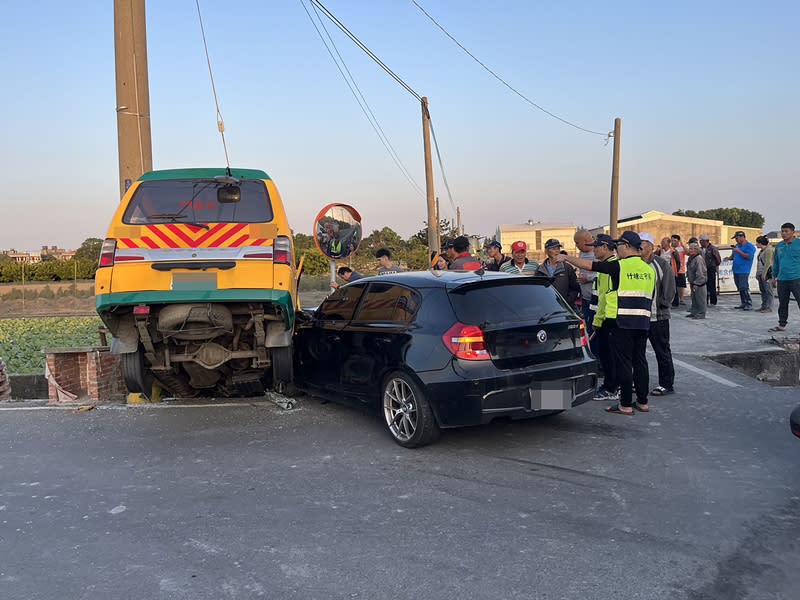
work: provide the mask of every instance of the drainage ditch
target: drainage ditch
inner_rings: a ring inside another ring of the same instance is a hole
[[[731,353],[709,356],[708,358],[758,380],[776,386],[800,386],[800,339],[788,339],[778,340],[773,338],[768,343],[778,346],[773,350],[766,350],[754,352]]]

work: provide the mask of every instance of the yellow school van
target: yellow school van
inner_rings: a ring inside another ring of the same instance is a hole
[[[170,396],[202,396],[260,395],[267,388],[281,391],[292,382],[292,333],[295,319],[296,279],[291,232],[278,189],[266,172],[251,169],[195,168],[147,172],[131,185],[120,202],[103,243],[95,287],[97,312],[112,334],[112,351],[119,354],[128,391],[151,395],[154,379]]]

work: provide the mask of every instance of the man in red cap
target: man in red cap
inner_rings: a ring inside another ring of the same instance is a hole
[[[503,272],[514,274],[535,275],[539,266],[536,261],[532,261],[527,258],[527,244],[523,241],[516,241],[511,245],[512,255],[512,260],[502,264],[500,270]]]

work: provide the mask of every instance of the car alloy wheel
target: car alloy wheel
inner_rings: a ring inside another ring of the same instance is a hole
[[[390,433],[395,441],[402,446],[410,448],[422,446],[435,440],[439,433],[439,429],[429,405],[418,385],[405,374],[401,372],[394,372],[387,378],[383,388],[383,408],[385,421]]]

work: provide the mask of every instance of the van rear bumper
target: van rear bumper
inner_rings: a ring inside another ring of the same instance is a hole
[[[286,325],[290,328],[294,321],[294,304],[289,291],[266,289],[224,289],[199,291],[192,290],[180,291],[173,290],[161,291],[133,292],[124,292],[96,295],[96,310],[101,316],[105,312],[117,306],[128,306],[144,304],[164,304],[201,303],[205,302],[218,303],[237,302],[276,303],[282,306],[284,315],[290,320]]]

